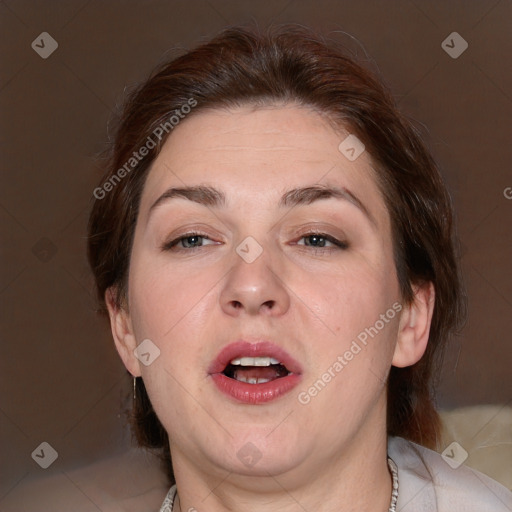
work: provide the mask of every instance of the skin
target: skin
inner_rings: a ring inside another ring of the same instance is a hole
[[[366,151],[352,163],[337,148],[349,133],[336,129],[317,113],[305,107],[289,105],[263,108],[244,107],[196,113],[177,125],[152,167],[142,195],[131,258],[126,306],[116,310],[110,289],[106,295],[116,347],[126,367],[134,376],[142,376],[154,407],[169,436],[179,496],[175,509],[278,511],[388,511],[392,484],[386,462],[386,379],[391,365],[408,366],[418,361],[425,351],[435,295],[431,283],[415,289],[415,298],[368,343],[307,405],[300,404],[296,396],[314,383],[349,349],[351,342],[401,298],[393,257],[390,219],[384,200],[375,182],[371,159]],[[222,348],[240,338],[248,340],[269,339],[289,352],[303,367],[302,381],[296,389],[272,402],[256,405],[236,403],[218,391],[206,370]],[[350,201],[331,198],[289,208],[278,208],[278,200],[286,190],[317,184],[348,188],[364,204],[373,221]],[[216,209],[178,197],[162,202],[149,213],[151,205],[171,186],[201,185],[214,186],[225,193],[227,205]],[[160,355],[149,367],[142,364],[132,352],[143,339],[149,339],[160,349]],[[249,235],[264,249],[255,261],[247,264],[234,250]],[[161,250],[164,244],[188,233],[197,227],[211,239],[188,240],[199,247],[189,250],[181,242],[173,250]],[[262,457],[253,467],[246,467],[236,453],[250,441]],[[348,243],[344,250],[326,242],[323,248],[308,235],[316,230]]]

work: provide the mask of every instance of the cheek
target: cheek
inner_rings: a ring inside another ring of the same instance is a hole
[[[306,305],[308,310],[320,321],[327,334],[332,335],[324,338],[328,344],[333,340],[332,336],[336,336],[340,342],[346,341],[357,335],[361,330],[374,324],[379,318],[399,298],[399,290],[393,262],[389,259],[384,258],[380,261],[367,259],[360,255],[356,255],[345,265],[340,266],[334,271],[310,273],[297,279],[293,287],[295,295]]]
[[[153,338],[165,344],[168,339],[172,339],[176,332],[186,329],[190,332],[200,329],[204,321],[203,316],[214,296],[215,284],[219,279],[214,269],[210,268],[192,272],[174,268],[163,258],[157,258],[142,254],[132,259],[129,287],[130,307],[132,313],[134,330],[138,336]]]
[[[149,338],[159,349],[159,356],[150,366],[140,366],[146,388],[155,409],[161,418],[176,418],[179,410],[187,400],[187,395],[183,393],[183,387],[198,370],[198,360],[204,350],[205,331],[214,307],[214,301],[218,301],[218,296],[215,292],[215,284],[219,279],[213,269],[186,273],[178,271],[167,263],[143,253],[132,258],[130,270],[129,293],[132,323],[137,343]],[[200,397],[201,390],[195,388],[194,396]],[[169,396],[175,397],[172,401],[167,400]]]

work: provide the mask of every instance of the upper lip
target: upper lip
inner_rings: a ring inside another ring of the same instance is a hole
[[[301,374],[302,370],[301,366],[286,350],[267,340],[263,340],[255,342],[251,342],[244,340],[239,340],[225,346],[219,353],[208,369],[208,374],[222,373],[230,362],[231,360],[242,357],[263,357],[268,356],[276,359],[287,368],[290,373]]]

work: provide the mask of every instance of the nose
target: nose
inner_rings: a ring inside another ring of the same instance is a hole
[[[278,269],[276,264],[273,265],[268,250],[264,250],[260,256],[250,263],[246,261],[235,252],[233,259],[233,264],[228,273],[220,298],[223,311],[231,316],[252,315],[261,314],[275,316],[280,316],[288,311],[290,303],[289,291],[283,280],[283,272]]]

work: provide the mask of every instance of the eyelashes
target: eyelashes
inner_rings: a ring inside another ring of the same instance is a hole
[[[183,234],[176,238],[163,244],[161,250],[171,252],[191,253],[201,249],[209,245],[219,245],[220,243],[212,240],[204,233],[196,231]],[[309,232],[300,235],[299,240],[308,240],[309,243],[300,244],[296,242],[293,244],[307,249],[314,253],[324,253],[339,250],[345,250],[349,248],[348,242],[336,238],[326,233],[318,232]],[[204,241],[212,242],[205,245],[196,245]],[[332,245],[326,247],[327,243]]]

